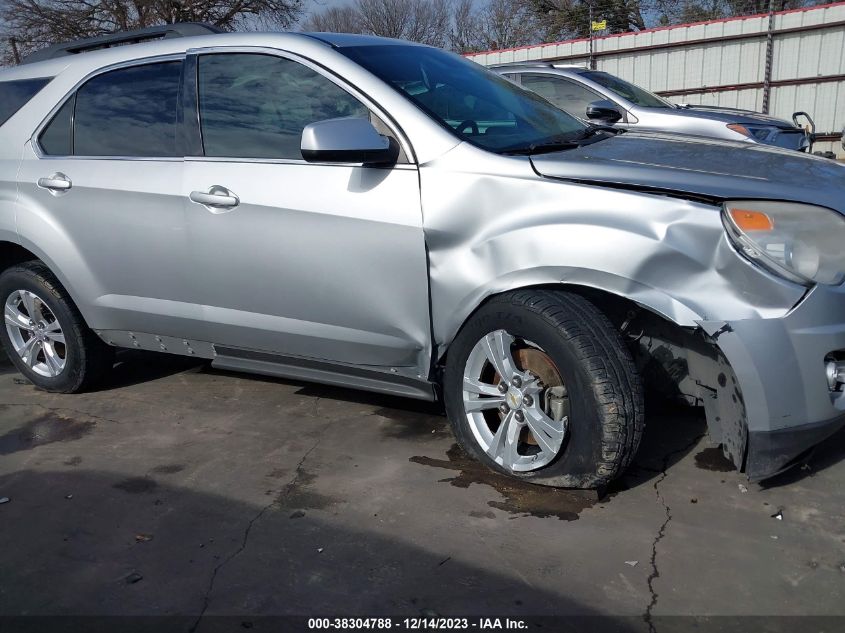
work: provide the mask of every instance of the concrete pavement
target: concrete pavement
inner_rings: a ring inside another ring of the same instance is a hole
[[[763,486],[750,484],[707,445],[703,415],[686,409],[650,410],[644,444],[635,465],[604,498],[522,484],[494,474],[469,460],[456,448],[446,420],[435,406],[354,391],[220,372],[188,359],[126,352],[103,390],[71,397],[38,392],[7,365],[0,366],[0,496],[11,498],[0,510],[0,615],[184,615],[200,631],[210,615],[417,615],[421,613],[530,616],[557,614],[628,616],[626,627],[660,630],[668,615],[845,615],[845,434],[834,437],[811,458],[808,465]]]

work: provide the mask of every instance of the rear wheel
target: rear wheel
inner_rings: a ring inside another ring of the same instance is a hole
[[[643,400],[641,384],[630,355],[616,329],[592,303],[577,295],[560,291],[525,290],[496,297],[478,311],[458,334],[449,352],[444,383],[447,411],[459,442],[467,452],[497,470],[538,483],[568,487],[598,487],[608,483],[628,466],[638,447],[643,428]]]
[[[79,391],[94,384],[112,366],[113,350],[99,339],[88,327],[67,293],[45,265],[40,262],[28,262],[5,270],[0,276],[0,293],[4,314],[4,327],[0,328],[0,339],[8,355],[19,371],[38,387],[50,391],[69,393]]]

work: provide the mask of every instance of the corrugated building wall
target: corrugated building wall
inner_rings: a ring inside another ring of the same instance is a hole
[[[769,113],[787,119],[796,111],[807,111],[815,120],[817,132],[825,136],[814,147],[814,151],[835,151],[839,157],[845,157],[841,136],[845,122],[845,2],[774,13],[771,17],[767,14],[659,28],[593,38],[595,67],[638,84],[675,102],[724,106],[763,111],[767,39],[770,30],[773,44],[770,80]],[[587,64],[589,59],[589,40],[581,39],[468,55],[470,59],[485,65],[538,61],[548,61],[572,64]]]

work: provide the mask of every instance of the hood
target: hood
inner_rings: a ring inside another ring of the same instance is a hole
[[[627,132],[605,140],[569,150],[532,156],[531,160],[535,170],[542,176],[590,184],[649,190],[717,200],[736,199],[766,199],[810,203],[834,209],[845,215],[845,164],[793,151],[739,141],[727,141],[669,134]]]
[[[733,123],[748,125],[759,125],[774,126],[780,129],[800,129],[791,122],[783,119],[751,111],[728,108],[724,108],[690,105],[684,105],[672,110],[673,115],[718,121],[726,124]]]

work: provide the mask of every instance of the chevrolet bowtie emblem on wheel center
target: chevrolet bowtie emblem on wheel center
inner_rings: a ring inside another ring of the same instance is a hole
[[[518,389],[511,387],[507,393],[506,400],[508,405],[513,411],[521,407],[523,403],[523,395]]]

